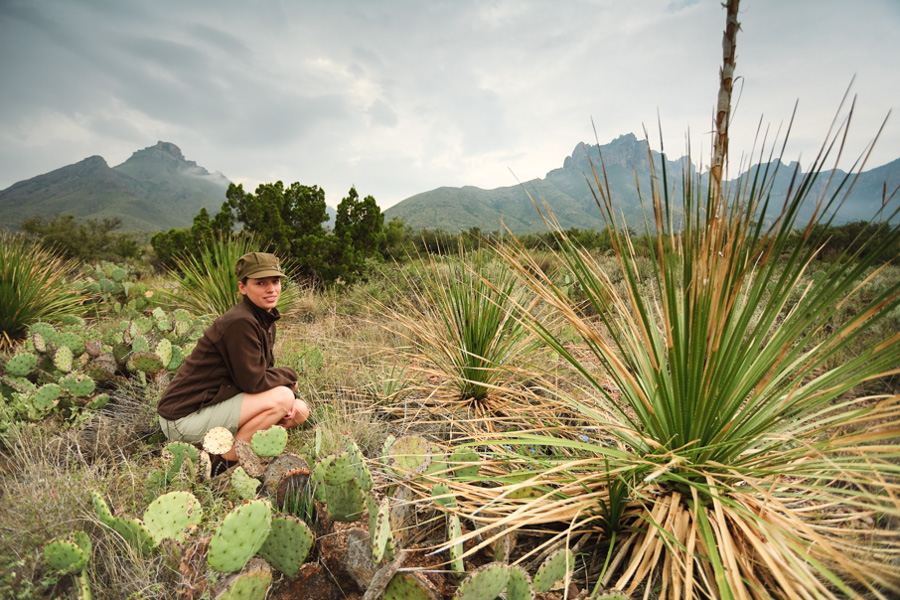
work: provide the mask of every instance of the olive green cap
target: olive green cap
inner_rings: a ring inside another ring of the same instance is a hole
[[[257,252],[251,252],[240,257],[237,262],[235,268],[235,274],[240,281],[247,277],[257,279],[269,277],[285,277],[278,259],[274,254]]]

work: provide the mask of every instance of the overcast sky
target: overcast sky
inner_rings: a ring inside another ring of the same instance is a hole
[[[178,145],[187,158],[252,190],[260,183],[279,181],[324,187],[329,204],[336,205],[352,185],[385,208],[415,194],[444,186],[502,187],[537,178],[558,167],[580,141],[603,144],[630,131],[659,148],[659,121],[669,156],[682,156],[689,131],[694,156],[707,164],[725,17],[720,0],[281,0],[0,0],[0,189],[96,154],[113,166],[123,163],[133,152],[162,140]],[[900,98],[900,0],[742,0],[737,49],[737,106],[731,132],[732,160],[750,149],[760,120],[774,130],[787,123],[797,101],[798,113],[785,159],[809,163],[820,145],[848,87],[858,97],[847,151],[855,156],[864,149]],[[900,116],[890,117],[867,169],[900,158]]]

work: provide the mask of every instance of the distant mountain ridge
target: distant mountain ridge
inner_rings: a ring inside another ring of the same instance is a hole
[[[562,228],[602,229],[605,225],[590,188],[596,188],[591,164],[607,182],[616,212],[631,227],[643,232],[644,214],[641,202],[650,207],[650,155],[656,164],[658,176],[662,178],[663,155],[653,150],[648,156],[648,143],[629,132],[604,145],[579,143],[559,168],[549,171],[545,178],[530,180],[519,185],[488,190],[468,186],[460,188],[443,187],[413,196],[385,210],[386,219],[397,217],[415,229],[442,229],[453,233],[477,227],[484,231],[508,229],[514,233],[547,232],[547,228],[531,197],[543,208],[543,202],[547,205]],[[888,164],[861,173],[835,219],[836,224],[872,218],[881,205],[884,191],[889,195],[900,185],[900,158]],[[784,201],[797,165],[777,162],[778,172],[772,186],[772,197]],[[684,156],[671,161],[666,157],[666,188],[679,194],[687,160]],[[837,170],[821,172],[812,188],[812,197],[835,190],[846,174]],[[739,185],[748,174],[743,173],[728,184]],[[807,217],[813,208],[810,203],[800,217]],[[697,172],[691,167],[688,171],[693,178]],[[601,173],[600,155],[606,172]],[[825,188],[831,175],[831,187]]]
[[[172,143],[160,141],[154,145],[135,152],[123,163],[111,168],[101,156],[91,156],[79,162],[18,183],[0,192],[0,225],[16,230],[23,220],[36,216],[51,218],[61,214],[71,214],[79,220],[113,218],[122,219],[122,231],[154,231],[191,226],[195,215],[203,208],[215,215],[225,200],[225,194],[229,181],[223,174],[210,172],[193,161],[186,160],[178,146]]]
[[[507,228],[515,233],[545,232],[547,228],[530,197],[549,206],[562,228],[599,229],[605,227],[588,181],[593,182],[592,164],[599,169],[601,153],[616,214],[638,231],[643,230],[644,215],[639,198],[642,193],[644,204],[649,204],[651,156],[660,174],[664,157],[654,150],[648,156],[648,144],[631,133],[620,136],[605,145],[578,143],[560,168],[549,171],[545,178],[528,181],[518,185],[487,190],[471,186],[438,188],[406,199],[384,211],[387,220],[397,217],[416,230],[439,228],[452,233],[477,227],[486,232]],[[69,213],[80,220],[118,218],[122,221],[121,231],[151,232],[191,226],[194,216],[204,208],[216,215],[225,199],[229,179],[186,159],[177,145],[163,141],[133,153],[129,159],[111,169],[101,156],[92,156],[74,164],[17,183],[0,192],[0,228],[18,229],[22,221],[35,215],[47,218]],[[871,218],[880,206],[885,189],[889,195],[900,185],[900,159],[860,174],[835,222],[840,223]],[[796,164],[779,164],[779,173],[772,186],[773,197],[783,199],[791,181]],[[679,191],[686,159],[666,160],[666,189]],[[831,172],[823,172],[813,187],[814,195],[823,194]],[[835,170],[833,180],[839,182],[845,174]],[[736,185],[748,174],[742,174],[729,184]],[[326,211],[332,220],[336,210],[329,206]]]

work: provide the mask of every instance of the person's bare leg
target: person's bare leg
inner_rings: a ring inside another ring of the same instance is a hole
[[[267,429],[283,420],[294,408],[294,396],[293,391],[286,387],[281,386],[256,394],[244,394],[239,419],[239,428],[234,438],[249,442],[255,432]],[[237,452],[233,449],[222,455],[226,460],[233,461],[237,460]]]
[[[287,428],[298,427],[309,417],[309,410],[308,406],[303,400],[295,399],[291,410],[278,424]]]

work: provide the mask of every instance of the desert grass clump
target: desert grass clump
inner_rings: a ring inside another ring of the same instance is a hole
[[[574,328],[602,375],[585,367],[584,361],[538,318],[530,326],[578,372],[590,395],[566,397],[567,404],[614,441],[599,443],[586,428],[581,436],[522,435],[504,443],[549,448],[533,466],[534,477],[518,486],[539,484],[547,492],[529,502],[509,502],[511,485],[498,486],[491,500],[483,489],[468,491],[485,530],[503,526],[527,527],[549,522],[568,524],[557,543],[590,532],[599,532],[598,551],[608,557],[595,585],[635,590],[655,588],[660,598],[845,598],[864,592],[881,599],[900,593],[900,533],[874,525],[900,518],[900,396],[853,399],[851,393],[863,383],[889,376],[900,366],[900,332],[881,329],[900,305],[900,281],[884,281],[859,303],[857,312],[834,323],[843,306],[883,269],[874,258],[900,243],[896,209],[875,216],[880,235],[832,261],[818,279],[797,290],[823,242],[815,233],[831,220],[854,175],[832,182],[821,197],[811,198],[810,189],[822,175],[828,144],[807,175],[795,174],[789,197],[780,200],[768,194],[775,170],[760,168],[755,179],[738,188],[712,194],[686,173],[680,202],[669,195],[666,170],[651,177],[650,282],[656,293],[648,294],[627,228],[618,222],[604,179],[601,156],[596,173],[596,201],[610,227],[615,255],[624,277],[624,296],[592,255],[564,237],[559,254],[599,316],[588,320],[552,280],[530,265],[527,251],[505,250],[508,264],[535,295],[545,301]],[[797,221],[800,207],[813,202],[815,215],[806,223]],[[861,347],[856,341],[880,329],[879,338]],[[841,363],[831,359],[847,351]],[[558,452],[568,447],[575,457]]]
[[[24,236],[3,231],[0,235],[0,349],[8,349],[25,335],[29,326],[38,321],[54,323],[69,315],[82,316],[84,296],[71,284],[77,279],[78,262],[64,258],[62,254],[46,248]]]

